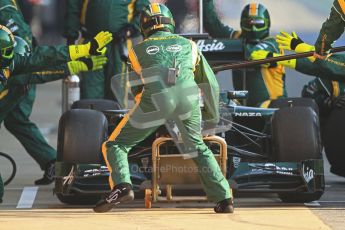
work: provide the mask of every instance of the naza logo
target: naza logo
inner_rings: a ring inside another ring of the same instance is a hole
[[[152,55],[153,55],[159,52],[159,50],[160,50],[158,46],[149,46],[148,48],[147,46],[146,52],[147,54]]]

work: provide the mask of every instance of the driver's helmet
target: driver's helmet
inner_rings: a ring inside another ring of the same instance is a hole
[[[261,4],[252,3],[247,5],[246,5],[243,10],[241,16],[241,21],[240,23],[242,31],[242,35],[247,41],[252,42],[257,42],[269,36],[270,22],[270,16],[268,10]]]

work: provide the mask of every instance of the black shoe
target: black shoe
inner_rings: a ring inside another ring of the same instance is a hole
[[[55,173],[55,161],[52,161],[48,163],[45,169],[44,174],[42,178],[35,181],[35,185],[46,185],[50,184],[54,181]]]
[[[131,185],[126,183],[122,183],[115,186],[110,193],[105,199],[100,201],[93,209],[96,213],[101,213],[109,211],[117,205],[121,203],[132,201],[134,198],[134,194]]]
[[[218,202],[214,208],[214,211],[217,213],[232,213],[234,212],[234,208],[233,201],[230,197],[229,199],[221,200],[223,201]]]

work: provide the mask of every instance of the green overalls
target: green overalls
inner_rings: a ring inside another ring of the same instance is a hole
[[[145,122],[136,122],[141,118],[143,113],[147,115],[157,110],[152,98],[161,102],[160,108],[164,115],[164,119],[176,118],[180,113],[189,115],[180,121],[182,122],[176,122],[181,132],[182,138],[184,143],[192,143],[194,148],[197,152],[197,156],[193,158],[199,169],[199,174],[201,182],[209,199],[216,202],[229,198],[232,196],[227,180],[223,175],[210,149],[204,144],[201,134],[201,117],[211,123],[217,123],[219,119],[219,86],[211,69],[206,60],[198,50],[195,43],[191,41],[169,32],[158,31],[141,43],[136,46],[129,52],[129,56],[132,68],[137,73],[144,73],[148,67],[162,67],[166,68],[178,66],[179,72],[176,83],[167,88],[168,93],[164,93],[164,89],[160,88],[158,83],[150,83],[144,84],[143,89],[136,97],[136,105],[123,119],[106,142],[103,145],[102,152],[108,167],[111,173],[109,181],[112,189],[117,184],[126,182],[131,184],[127,155],[131,148],[143,140],[155,131],[161,124],[146,126]],[[200,108],[198,84],[205,83],[208,87],[207,93],[208,103],[205,103],[205,109],[202,114]]]
[[[262,107],[267,108],[272,100],[283,97],[287,97],[287,94],[285,80],[285,68],[281,65],[270,65],[269,67],[257,66],[247,68],[243,70],[233,70],[233,84],[235,90],[248,90],[247,106]],[[245,44],[245,55],[247,60],[253,51],[260,50],[265,50],[274,53],[280,53],[278,46],[274,38],[267,38],[256,44]]]
[[[107,54],[108,62],[105,66],[104,70],[84,73],[81,82],[81,99],[94,98],[101,98],[114,99],[114,96],[110,88],[110,78],[117,74],[127,72],[125,61],[121,60],[120,46],[131,46],[130,40],[124,41],[124,44],[116,39],[116,34],[122,29],[130,24],[134,26],[136,32],[133,36],[139,35],[139,14],[142,7],[149,4],[148,0],[69,0],[67,4],[65,33],[64,36],[69,40],[77,40],[79,35],[79,30],[82,35],[81,43],[91,39],[100,31],[108,31],[113,33],[114,41],[107,45]],[[125,78],[123,84],[125,84]]]
[[[331,10],[330,15],[327,19],[323,24],[316,42],[315,45],[316,52],[322,54],[327,51],[332,47],[332,43],[335,41],[343,34],[345,25],[345,0],[334,0],[333,6],[332,6]]]
[[[17,130],[19,135],[15,136],[20,140],[26,150],[40,166],[43,170],[49,161],[56,159],[56,151],[49,146],[36,126],[28,120],[28,111],[30,111],[26,104],[17,103],[21,102],[26,95],[23,91],[25,89],[24,85],[42,83],[64,78],[63,74],[68,74],[66,63],[69,61],[68,48],[65,46],[57,46],[55,47],[41,46],[34,49],[32,53],[27,57],[20,56],[15,54],[13,63],[9,69],[3,69],[1,73],[8,78],[7,83],[0,83],[0,121],[4,121],[6,128],[10,130]],[[49,71],[37,72],[47,68],[47,66],[60,66]],[[13,112],[15,111],[22,111],[20,112]]]

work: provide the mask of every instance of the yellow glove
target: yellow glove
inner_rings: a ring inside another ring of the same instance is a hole
[[[258,51],[253,51],[250,56],[250,59],[253,60],[260,60],[265,59],[271,57],[278,57],[283,55],[275,53],[274,53],[264,50],[256,50]],[[296,59],[290,59],[292,60],[279,61],[275,63],[274,62],[262,64],[261,66],[268,68],[269,67],[274,67],[278,65],[276,64],[281,65],[286,66],[286,67],[295,69],[296,65]]]
[[[84,57],[91,55],[104,55],[106,51],[106,50],[105,46],[112,41],[112,33],[102,31],[96,35],[91,41],[85,44],[79,45],[73,45],[69,46],[69,51],[71,60],[75,60],[79,58]]]
[[[276,37],[276,41],[279,45],[279,48],[282,49],[295,51],[297,53],[301,53],[306,52],[315,51],[315,47],[306,43],[304,43],[302,39],[298,37],[298,35],[294,32],[291,33],[291,36],[290,34],[283,31],[278,35]],[[315,61],[315,57],[311,56],[307,58],[313,62]]]
[[[291,36],[290,34],[283,31],[280,33],[281,34],[276,36],[276,41],[279,45],[280,50],[281,49],[294,51],[297,53],[299,53],[313,51],[315,50],[315,47],[306,43],[304,43],[302,39],[294,32],[291,33]]]
[[[249,59],[252,60],[259,60],[266,59],[269,55],[270,52],[265,50],[255,50],[257,51],[253,51],[250,55]]]
[[[81,72],[89,71],[93,71],[101,69],[106,63],[108,58],[102,55],[101,55],[99,56],[93,56],[90,58],[81,58],[75,61],[71,61],[67,63],[68,67],[69,70],[72,75],[75,74],[77,74]]]

